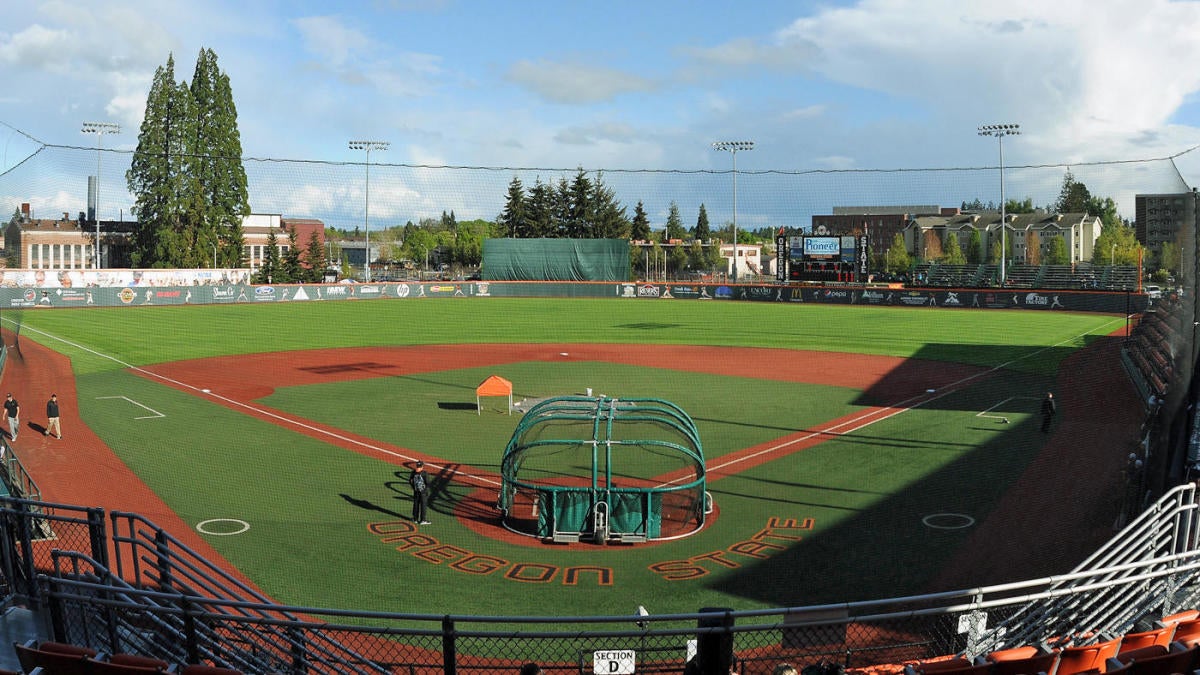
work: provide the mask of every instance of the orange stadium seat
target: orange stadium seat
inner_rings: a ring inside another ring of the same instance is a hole
[[[41,667],[45,672],[60,675],[88,675],[91,671],[87,660],[96,652],[77,647],[73,652],[67,649],[56,649],[55,647],[73,647],[53,642],[53,647],[46,649],[50,643],[38,645],[36,641],[32,640],[24,643],[14,643],[14,649],[23,670],[27,673]],[[86,651],[91,651],[90,656]]]
[[[988,654],[986,658],[995,664],[991,675],[1035,675],[1039,673],[1052,673],[1055,669],[1059,655],[1058,651],[1050,651],[1034,647],[1021,647]]]
[[[1195,618],[1191,619],[1183,620],[1175,624],[1175,630],[1172,638],[1174,642],[1178,642],[1190,647],[1200,643],[1200,618]]]
[[[1127,675],[1172,675],[1178,673],[1190,673],[1195,666],[1200,647],[1186,647],[1179,643],[1173,643],[1169,649],[1155,655],[1152,651],[1158,646],[1144,648],[1127,652],[1109,660],[1110,670],[1124,664],[1128,665]]]
[[[1059,655],[1058,663],[1054,675],[1075,675],[1092,670],[1104,672],[1107,660],[1116,655],[1120,645],[1121,637],[1089,645],[1078,645],[1063,648]]]
[[[1133,650],[1155,645],[1165,647],[1169,645],[1175,630],[1175,625],[1161,627],[1147,631],[1129,633],[1122,637],[1121,645],[1118,654]]]

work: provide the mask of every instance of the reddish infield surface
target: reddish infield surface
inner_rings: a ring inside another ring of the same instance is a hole
[[[847,432],[928,398],[926,388],[942,389],[964,379],[981,376],[984,371],[970,366],[889,357],[819,352],[789,352],[781,359],[781,350],[690,346],[501,344],[339,349],[224,357],[160,364],[144,370],[142,375],[334,444],[399,465],[418,458],[440,468],[442,460],[266,408],[254,402],[279,387],[534,361],[599,361],[718,374],[849,387],[864,390],[883,405],[821,427],[727,455],[708,470],[712,481],[788,453],[800,451],[825,439],[826,433]],[[1045,553],[1082,545],[1094,547],[1098,535],[1112,532],[1103,515],[1113,510],[1108,502],[1123,465],[1124,451],[1097,453],[1097,449],[1132,447],[1127,437],[1136,434],[1139,405],[1127,378],[1114,366],[1117,341],[1101,341],[1064,363],[1057,389],[1064,413],[1039,456],[988,519],[984,520],[936,585],[944,589],[976,585],[969,578],[1028,578],[1055,559]],[[138,479],[101,440],[84,427],[75,409],[74,381],[67,358],[26,340],[5,367],[4,384],[21,400],[24,429],[15,447],[48,501],[140,512],[219,566],[236,571]],[[453,479],[482,488],[459,506],[464,515],[492,508],[497,475],[458,473]],[[63,403],[64,440],[45,439],[27,425],[44,423],[44,403],[53,390]],[[459,520],[488,536],[529,543],[530,539],[482,524],[476,514]],[[996,544],[1015,537],[1020,546],[1012,555],[996,556]],[[1094,381],[1103,371],[1112,371],[1105,382]],[[1095,527],[1079,531],[1082,522],[1093,522]]]

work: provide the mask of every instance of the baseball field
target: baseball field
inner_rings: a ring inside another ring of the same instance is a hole
[[[805,605],[915,594],[1063,572],[1110,535],[1118,507],[1124,458],[1136,440],[1141,408],[1117,357],[1125,317],[1040,311],[926,309],[648,300],[442,298],[204,306],[3,311],[0,320],[12,349],[3,384],[22,402],[23,432],[14,447],[48,501],[140,512],[284,604],[397,612],[509,615],[630,614],[639,604],[656,613]],[[476,406],[475,387],[492,374],[510,380],[516,403],[590,391],[615,398],[665,398],[690,414],[702,438],[712,510],[702,531],[678,540],[627,545],[552,544],[506,531],[495,508],[503,451],[521,415],[496,398]],[[410,465],[423,459],[432,482],[430,526],[411,523]],[[64,439],[40,436],[44,401],[54,391],[63,405]],[[1050,390],[1061,404],[1048,434],[1040,431],[1039,401]]]

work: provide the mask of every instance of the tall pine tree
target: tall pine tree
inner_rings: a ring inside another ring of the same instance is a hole
[[[705,205],[702,203],[699,208],[699,213],[696,225],[693,233],[695,238],[703,242],[711,238],[711,232],[709,222]]]
[[[207,242],[217,244],[218,264],[235,267],[241,255],[243,243],[242,221],[250,212],[247,179],[242,161],[242,149],[235,105],[228,76],[219,70],[216,53],[210,49],[200,49],[190,89],[195,105],[196,124],[197,176],[205,210],[199,224],[201,231],[196,237],[199,243]],[[200,246],[200,253],[210,250],[211,246]]]
[[[243,242],[241,220],[250,211],[246,178],[241,161],[241,148],[229,79],[217,69],[215,52],[201,49],[192,86],[176,81],[173,55],[156,72],[149,93],[135,154],[125,178],[135,201],[133,211],[137,221],[131,242],[131,262],[137,267],[203,267],[211,263],[210,251],[215,243],[218,249],[217,266],[239,266]]]

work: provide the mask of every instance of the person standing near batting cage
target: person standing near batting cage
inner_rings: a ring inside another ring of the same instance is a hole
[[[47,425],[43,433],[46,437],[52,433],[59,439],[63,438],[60,425],[60,412],[56,394],[52,393],[46,405]]]
[[[412,520],[422,525],[431,524],[427,519],[428,489],[428,478],[424,470],[423,461],[417,461],[408,481],[413,490],[413,511]]]
[[[12,393],[8,393],[4,403],[4,407],[10,432],[10,439],[15,442],[17,439],[19,427],[19,402],[14,398]]]

